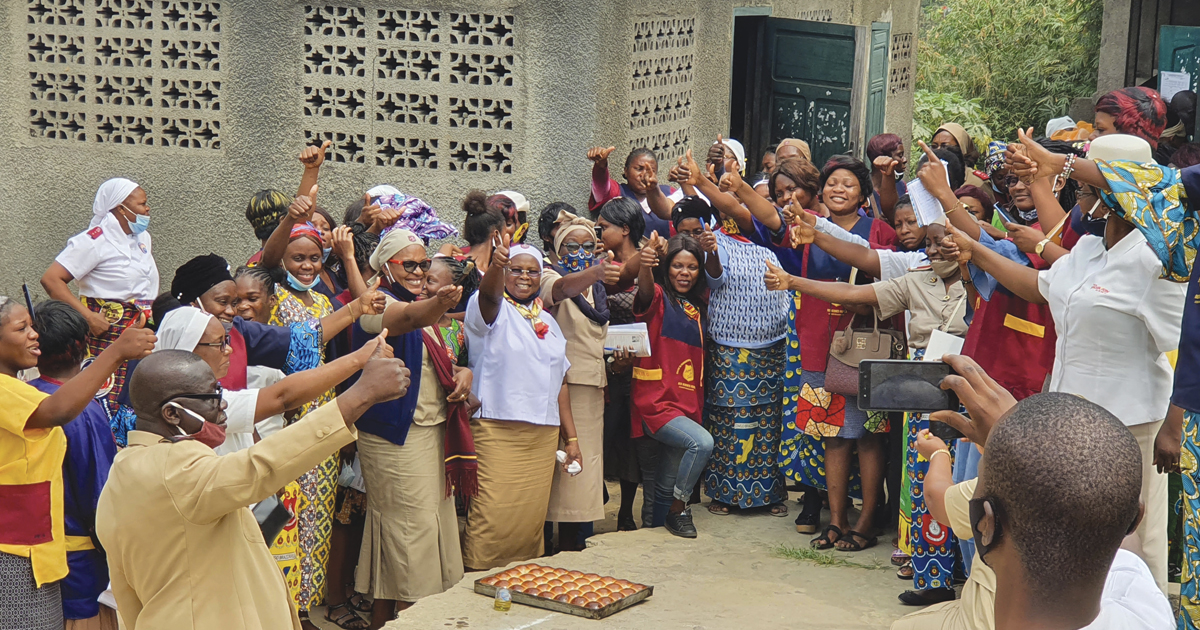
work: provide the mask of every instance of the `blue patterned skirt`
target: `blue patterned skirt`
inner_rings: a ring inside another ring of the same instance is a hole
[[[785,501],[787,497],[785,482],[777,462],[780,447],[782,406],[781,395],[785,357],[784,341],[765,348],[747,349],[709,343],[705,415],[705,426],[714,439],[714,448],[704,475],[706,493],[715,501],[745,508],[759,507]]]

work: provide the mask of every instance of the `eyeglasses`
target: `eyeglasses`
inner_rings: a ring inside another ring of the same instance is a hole
[[[704,228],[698,228],[694,230],[677,230],[677,234],[686,234],[698,239],[704,232]]]
[[[164,402],[164,404],[175,398],[184,398],[202,400],[218,400],[222,399],[224,390],[222,385],[218,382],[216,384],[216,388],[215,392],[209,393],[181,394],[176,395]]]
[[[195,346],[205,346],[219,348],[222,352],[231,345],[231,338],[229,334],[226,334],[221,340],[213,342],[198,342]]]
[[[596,247],[596,243],[588,241],[582,244],[578,243],[569,243],[563,244],[569,254],[576,254],[582,249],[584,252],[593,253]]]
[[[518,277],[524,276],[533,277],[538,277],[542,275],[542,271],[540,269],[536,270],[524,269],[516,269],[510,268],[507,270],[510,275]]]
[[[1006,187],[1010,187],[1014,186],[1020,182],[1020,178],[1014,175],[1008,175],[1004,178],[1003,182]]]
[[[420,262],[409,260],[403,261],[392,259],[387,262],[394,264],[401,265],[406,273],[414,273],[419,267],[422,272],[426,272],[430,269],[432,262],[431,258]]]

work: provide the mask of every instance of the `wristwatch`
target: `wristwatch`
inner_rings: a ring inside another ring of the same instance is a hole
[[[1034,251],[1035,255],[1041,256],[1047,244],[1051,242],[1052,239],[1046,238],[1036,244]]]

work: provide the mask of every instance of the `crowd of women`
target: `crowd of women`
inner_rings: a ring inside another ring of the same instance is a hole
[[[1194,316],[1192,263],[1200,226],[1187,198],[1197,198],[1194,94],[1183,92],[1168,105],[1151,89],[1130,87],[1099,98],[1093,125],[1055,119],[1043,138],[1021,130],[1018,142],[978,146],[961,125],[949,121],[913,148],[891,133],[870,138],[864,160],[844,154],[816,164],[804,139],[786,138],[766,152],[756,173],[739,141],[719,137],[702,155],[664,156],[668,182],[653,151],[637,147],[626,156],[619,183],[609,170],[613,147],[591,149],[591,191],[583,211],[559,200],[536,213],[520,192],[467,193],[461,231],[441,220],[428,204],[389,185],[376,186],[349,204],[339,220],[317,202],[326,146],[304,148],[298,192],[262,191],[250,198],[245,215],[262,247],[240,266],[238,252],[198,255],[174,271],[164,294],[154,259],[148,190],[119,177],[99,186],[88,229],[70,238],[41,280],[50,301],[0,299],[0,627],[116,628],[114,609],[99,603],[109,581],[104,551],[95,536],[96,506],[111,464],[137,422],[126,377],[151,349],[192,351],[212,367],[228,419],[224,435],[194,435],[221,454],[236,452],[304,417],[356,380],[348,358],[381,334],[412,372],[408,394],[364,413],[358,440],[279,491],[293,518],[270,545],[305,629],[316,606],[339,628],[378,628],[420,598],[444,592],[469,572],[583,547],[610,496],[604,480],[619,482],[618,530],[660,527],[677,536],[697,537],[690,507],[708,495],[707,511],[716,516],[755,512],[787,517],[789,490],[802,492],[794,527],[817,549],[853,553],[890,540],[906,605],[923,606],[955,599],[954,584],[972,574],[973,537],[935,519],[924,498],[929,416],[860,410],[857,371],[845,352],[854,330],[882,330],[887,357],[920,360],[933,339],[951,338],[1018,400],[1042,391],[1077,393],[1105,407],[1127,425],[1142,447],[1145,517],[1136,532],[1143,558],[1164,590],[1168,575],[1168,473],[1183,469],[1184,547],[1182,628],[1200,611],[1200,501],[1195,498],[1200,403],[1190,368],[1200,357],[1184,317]],[[945,447],[957,482],[976,476],[981,451],[965,439]],[[645,323],[650,352],[607,342],[609,325]],[[923,193],[910,199],[904,178],[912,154]]]

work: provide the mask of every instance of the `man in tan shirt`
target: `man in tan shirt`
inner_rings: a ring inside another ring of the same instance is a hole
[[[210,367],[192,352],[160,351],[144,359],[131,377],[132,403],[138,418],[136,431],[130,431],[129,447],[117,455],[97,508],[97,534],[108,555],[113,590],[125,628],[243,630],[301,628],[284,581],[248,505],[260,502],[357,437],[353,424],[372,405],[404,395],[409,385],[409,372],[382,341],[357,383],[342,395],[288,427],[245,450],[220,457],[201,441],[222,428],[225,419],[218,385]]]

